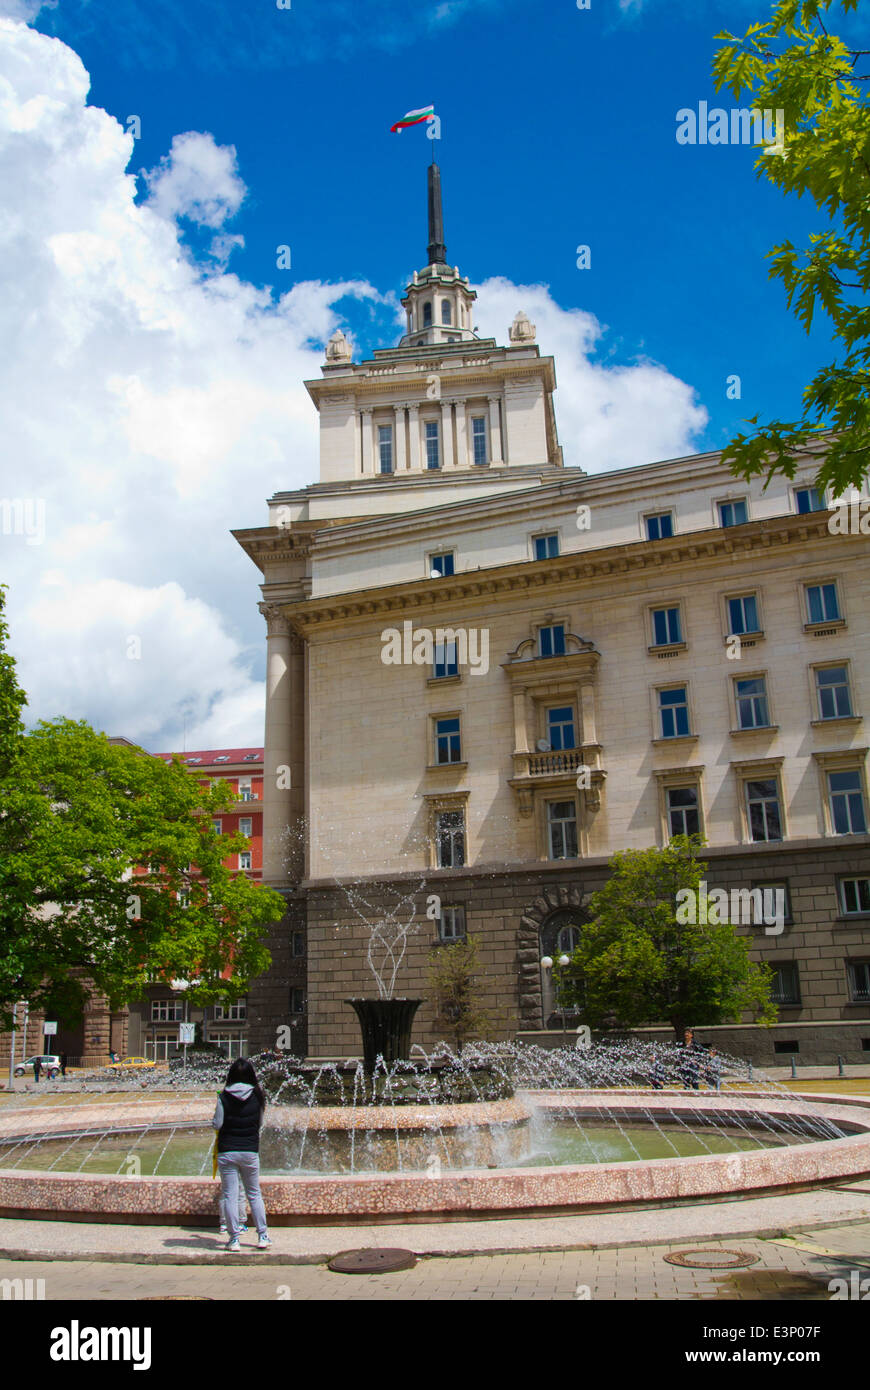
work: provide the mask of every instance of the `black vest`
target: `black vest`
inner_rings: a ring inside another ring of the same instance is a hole
[[[218,1153],[238,1152],[258,1152],[261,1109],[256,1093],[252,1091],[247,1100],[242,1101],[224,1090],[220,1095],[224,1115],[223,1122],[218,1134]]]

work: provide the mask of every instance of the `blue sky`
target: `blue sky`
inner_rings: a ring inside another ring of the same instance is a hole
[[[745,415],[795,412],[802,386],[829,351],[824,327],[809,340],[790,317],[779,282],[769,282],[764,254],[780,239],[802,242],[816,223],[815,208],[787,201],[754,174],[754,153],[744,146],[677,146],[675,112],[703,100],[731,107],[731,96],[716,97],[710,73],[717,31],[738,32],[767,11],[766,0],[650,0],[622,8],[615,0],[592,0],[588,11],[571,0],[460,0],[412,5],[386,0],[296,0],[284,11],[272,1],[167,0],[61,0],[37,19],[37,27],[64,40],[81,55],[92,76],[91,101],[120,118],[139,114],[143,133],[130,168],[154,166],[181,130],[208,130],[219,144],[233,144],[249,195],[230,229],[246,239],[232,266],[238,276],[283,292],[287,278],[367,279],[384,290],[399,290],[425,249],[424,170],[430,147],[421,129],[391,136],[388,126],[408,109],[433,101],[443,124],[438,153],[443,170],[449,254],[473,280],[500,274],[517,283],[545,282],[560,305],[591,310],[610,331],[600,349],[611,362],[648,355],[694,386],[711,419],[698,447],[719,448]],[[391,321],[365,315],[354,324],[365,347],[382,346]],[[275,271],[275,246],[292,246],[292,271]],[[582,243],[592,247],[592,270],[577,270],[575,248]],[[740,374],[742,400],[726,400],[725,379]]]
[[[389,133],[405,111],[433,102],[439,116],[448,256],[477,288],[480,332],[503,342],[519,308],[537,322],[540,351],[556,356],[556,414],[566,464],[597,472],[723,446],[746,417],[796,413],[802,388],[832,351],[825,324],[808,339],[792,317],[764,256],[777,241],[804,243],[818,215],[757,179],[751,147],[677,144],[677,111],[717,101],[710,74],[718,30],[740,31],[767,12],[768,0],[596,0],[584,11],[572,0],[293,0],[289,10],[270,0],[55,0],[0,0],[0,178],[9,215],[0,219],[0,405],[7,465],[0,491],[26,505],[40,534],[0,536],[12,642],[33,720],[65,714],[158,748],[236,746],[262,738],[264,633],[257,607],[259,576],[229,532],[265,523],[268,495],[317,481],[317,416],[302,382],[320,374],[324,343],[338,325],[350,331],[358,357],[400,336],[398,296],[426,251],[426,166],[433,148],[423,129]],[[577,269],[577,246],[591,247],[591,270]],[[277,247],[291,246],[291,269],[277,269]],[[740,376],[741,399],[725,396],[731,376]]]

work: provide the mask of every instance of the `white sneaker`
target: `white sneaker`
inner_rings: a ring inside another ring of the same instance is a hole
[[[224,1225],[219,1226],[219,1234],[223,1236],[228,1236],[228,1228]]]
[[[237,1237],[230,1240],[226,1246],[226,1253],[239,1253],[241,1248]]]
[[[268,1234],[264,1233],[259,1235],[257,1249],[265,1249],[272,1246],[272,1242]]]

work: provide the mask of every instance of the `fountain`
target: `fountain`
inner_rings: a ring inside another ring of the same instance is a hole
[[[625,1039],[555,1052],[521,1044],[479,1043],[455,1053],[445,1046],[388,1063],[381,1054],[370,1071],[361,1063],[314,1063],[288,1057],[254,1059],[270,1098],[261,1144],[262,1187],[271,1223],[459,1219],[488,1214],[538,1214],[737,1197],[828,1184],[870,1174],[870,1096],[800,1096],[770,1082],[748,1080],[745,1065],[726,1057],[694,1090],[680,1048]],[[72,1105],[29,1107],[27,1096],[10,1097],[0,1116],[0,1212],[63,1218],[89,1213],[101,1220],[214,1222],[218,1187],[210,1178],[213,1094],[225,1078],[225,1063],[195,1078],[181,1076],[153,1076],[124,1095],[107,1105],[97,1082]]]

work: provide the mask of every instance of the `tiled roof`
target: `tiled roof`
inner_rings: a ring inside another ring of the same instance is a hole
[[[264,747],[206,750],[194,750],[177,754],[187,765],[207,767],[248,762],[254,769],[258,763],[263,763]],[[166,762],[172,761],[173,753],[160,753],[155,755]]]

